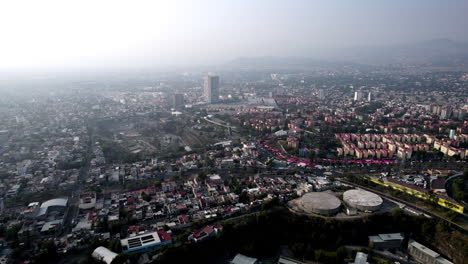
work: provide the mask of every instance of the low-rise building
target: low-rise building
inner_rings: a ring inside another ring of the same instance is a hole
[[[453,263],[444,258],[438,253],[413,240],[410,240],[408,244],[408,252],[411,257],[415,259],[418,263],[431,264],[453,264]]]
[[[99,261],[103,262],[107,264],[111,264],[113,260],[117,257],[117,254],[114,252],[104,247],[100,246],[93,251],[92,256],[95,259]]]
[[[380,234],[372,236],[369,236],[369,247],[372,247],[376,249],[396,249],[401,247],[404,238],[401,233],[390,233],[388,234]]]
[[[193,240],[194,242],[198,242],[214,236],[217,234],[222,230],[222,226],[218,225],[208,225],[196,231],[192,234],[189,236],[189,240]]]
[[[90,193],[84,193],[80,195],[79,206],[80,209],[90,209],[95,207],[96,203],[96,193],[92,192]]]
[[[171,236],[166,232],[162,230],[157,230],[159,231],[142,234],[133,237],[129,237],[121,240],[121,245],[124,253],[137,252],[146,252],[155,250],[160,248],[165,245],[171,244],[172,240]]]

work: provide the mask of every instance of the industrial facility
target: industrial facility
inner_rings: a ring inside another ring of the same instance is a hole
[[[68,198],[55,198],[57,199],[52,199],[42,203],[37,212],[36,219],[37,221],[36,225],[40,227],[40,232],[44,234],[46,233],[53,232],[60,229],[66,216],[68,205]]]
[[[362,211],[368,211],[372,212],[380,209],[383,203],[383,199],[378,195],[371,192],[360,189],[347,190],[343,195],[343,199],[346,205],[350,207],[355,208]]]
[[[55,199],[52,199],[42,203],[38,211],[37,216],[39,218],[46,218],[51,215],[56,215],[59,213],[64,213],[65,210],[68,204],[68,198],[59,198]]]
[[[290,206],[295,210],[299,212],[308,213],[312,213],[324,215],[331,215],[335,214],[340,210],[341,202],[338,198],[331,194],[327,192],[309,192],[300,198],[290,202]]]

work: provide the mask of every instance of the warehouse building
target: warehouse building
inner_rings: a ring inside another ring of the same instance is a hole
[[[56,231],[60,230],[63,226],[63,221],[66,217],[68,205],[68,198],[59,198],[55,199],[52,199],[42,203],[37,212],[36,218],[37,222],[36,224],[38,227],[40,232],[44,234],[49,234]]]
[[[38,211],[37,216],[38,218],[42,218],[46,219],[48,217],[53,216],[62,215],[65,213],[68,203],[68,198],[59,198],[55,199],[52,199],[42,203]]]

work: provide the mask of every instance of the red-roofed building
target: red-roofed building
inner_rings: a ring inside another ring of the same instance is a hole
[[[218,225],[208,225],[196,231],[189,236],[189,240],[193,240],[194,242],[198,242],[208,238],[211,237],[215,236],[217,234],[222,230],[222,226]]]
[[[167,242],[172,240],[171,235],[167,232],[164,230],[158,230],[157,232],[162,243],[163,242]]]

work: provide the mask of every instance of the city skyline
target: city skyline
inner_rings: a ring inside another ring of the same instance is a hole
[[[425,263],[464,264],[468,258],[468,20],[468,1],[415,0],[411,1],[340,0],[332,1],[292,0],[174,0],[24,1],[0,2],[0,239],[0,264],[171,264],[188,263],[219,264],[278,264]]]
[[[120,67],[151,67],[207,65],[220,64],[242,56],[275,56],[286,57],[293,56],[337,59],[332,55],[341,49],[383,46],[413,43],[435,39],[451,39],[458,42],[468,42],[465,30],[468,26],[464,11],[468,9],[466,1],[395,1],[388,2],[364,1],[339,1],[333,2],[297,0],[292,3],[279,1],[183,1],[142,1],[137,6],[124,1],[102,1],[98,2],[82,1],[70,4],[52,0],[31,3],[27,6],[15,1],[3,3],[0,12],[0,28],[3,33],[3,41],[0,47],[0,69],[5,70],[80,68],[93,69]]]

